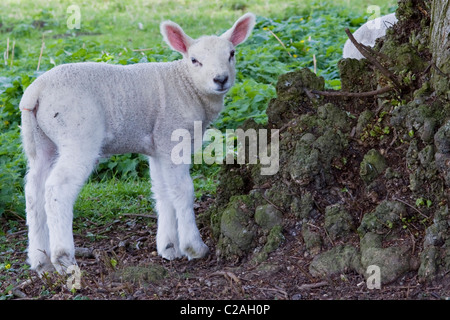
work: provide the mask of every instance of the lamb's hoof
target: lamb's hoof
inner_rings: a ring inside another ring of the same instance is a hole
[[[45,274],[49,274],[54,272],[55,270],[52,264],[50,263],[45,263],[41,264],[41,263],[34,269],[40,278],[43,278]]]
[[[182,257],[182,255],[179,249],[174,244],[170,242],[165,247],[159,254],[161,255],[161,257],[167,260],[174,260]]]
[[[206,257],[209,253],[209,248],[204,243],[200,243],[202,244],[196,248],[195,248],[192,246],[187,246],[184,248],[184,252],[187,257],[189,260],[196,259],[200,259]]]
[[[57,255],[55,259],[52,258],[52,262],[53,266],[59,274],[64,275],[67,273],[67,268],[71,267],[69,266],[77,265],[75,258],[71,255],[67,253],[64,253]]]

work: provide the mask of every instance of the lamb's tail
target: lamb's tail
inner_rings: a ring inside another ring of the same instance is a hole
[[[36,116],[39,104],[39,97],[41,90],[41,82],[37,78],[25,91],[20,102],[19,107],[21,111],[21,122],[22,120],[21,128],[22,144],[28,159],[36,159],[36,145],[35,134],[38,129],[38,125],[37,123]]]

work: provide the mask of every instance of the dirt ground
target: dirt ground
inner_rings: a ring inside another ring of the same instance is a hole
[[[156,226],[145,217],[132,217],[126,216],[96,230],[97,235],[105,236],[103,240],[92,242],[86,235],[75,234],[75,246],[80,248],[77,259],[81,272],[81,288],[72,292],[68,289],[65,278],[51,274],[47,279],[39,279],[34,273],[30,280],[20,282],[12,291],[15,299],[69,300],[75,299],[108,300],[299,300],[448,300],[450,296],[450,288],[448,284],[424,284],[419,282],[415,273],[407,274],[395,282],[377,289],[368,289],[365,279],[360,275],[352,272],[341,274],[325,280],[313,278],[307,270],[312,258],[306,252],[298,225],[293,221],[285,227],[285,240],[282,246],[270,255],[264,263],[256,264],[251,261],[251,255],[244,261],[229,261],[219,260],[215,254],[215,244],[209,230],[205,227],[201,229],[202,236],[212,253],[205,259],[189,261],[185,259],[174,261],[166,261],[157,255],[155,238]],[[25,252],[16,252],[16,258],[25,262]],[[15,237],[24,237],[24,233],[18,232]],[[201,206],[196,210],[202,210]]]

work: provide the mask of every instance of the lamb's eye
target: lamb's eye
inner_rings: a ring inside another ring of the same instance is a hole
[[[233,58],[235,54],[235,52],[233,49],[231,52],[230,50],[230,55],[229,60],[231,61]]]
[[[198,65],[202,66],[202,64],[196,59],[192,57],[191,56],[191,60],[194,65]]]

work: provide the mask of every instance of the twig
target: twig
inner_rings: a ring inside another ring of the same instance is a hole
[[[315,228],[319,230],[321,230],[321,228],[309,222],[307,222],[307,226],[308,225]]]
[[[42,40],[42,44],[41,48],[38,62],[37,71],[39,71],[41,60],[42,59],[43,51],[45,46],[45,42],[43,41]]]
[[[289,127],[290,127],[295,124],[296,124],[297,119],[295,118],[292,119],[287,123],[283,125],[279,130],[278,128],[278,133],[281,133],[282,132]],[[261,186],[260,188],[262,188]],[[256,187],[255,189],[257,189]]]
[[[310,276],[312,275],[300,265],[298,263],[297,267],[306,277],[310,279],[310,281],[314,281],[315,280],[314,277]]]
[[[282,294],[287,300],[288,296],[288,295],[286,291],[280,288],[258,288],[262,291],[266,290],[267,291],[278,292],[276,293]]]
[[[408,206],[417,212],[422,216],[427,219],[429,219],[429,217],[427,216],[419,210],[410,204],[403,200],[396,197],[391,198],[395,201],[399,201]]]
[[[12,68],[14,59],[15,47],[15,39],[13,42],[12,48],[11,59],[10,65]]]
[[[7,65],[7,63],[9,52],[9,36],[7,39],[6,51],[5,60],[5,65]]]
[[[113,292],[121,291],[122,290],[127,289],[127,285],[125,284],[113,283],[112,283],[109,288],[107,288],[108,291]],[[112,285],[116,285],[117,284],[117,286],[113,287],[112,286]]]
[[[150,48],[146,48],[144,49],[132,49],[133,52],[137,52],[150,51],[154,49]]]
[[[315,54],[313,54],[313,59],[314,73],[317,74],[317,60]]]
[[[431,62],[431,66],[434,67],[437,72],[442,76],[448,78],[450,78],[450,75],[445,73],[441,70],[439,69],[435,63]]]
[[[126,216],[143,217],[147,218],[156,219],[157,219],[157,216],[156,215],[140,214],[124,213],[123,213],[119,215]]]
[[[333,247],[335,246],[334,242],[326,229],[325,227],[324,230],[324,231],[328,238],[330,242]]]
[[[322,282],[308,284],[304,284],[300,286],[298,286],[298,290],[307,290],[317,288],[328,285],[330,284],[326,281],[322,281]]]
[[[16,212],[12,210],[8,210],[10,209],[4,211],[7,212],[13,215],[19,219],[23,221],[25,221],[25,218],[21,216]]]
[[[224,276],[225,278],[226,279],[230,281],[230,287],[233,288],[232,283],[233,285],[233,281],[238,287],[237,289],[243,296],[245,293],[245,292],[241,284],[241,279],[238,278],[234,273],[227,271],[217,271],[207,276],[207,277],[216,276]]]
[[[9,234],[6,234],[7,237],[13,237],[17,235],[21,235],[22,234],[27,233],[28,230],[19,230],[21,231],[17,231]]]
[[[23,282],[12,289],[11,292],[13,295],[19,298],[26,298],[27,296],[22,290],[26,287],[33,283],[35,278],[33,277]]]
[[[232,280],[236,283],[240,284],[241,282],[241,280],[233,273],[229,271],[218,271],[208,275],[207,277],[218,276],[224,276],[224,277]]]
[[[314,96],[310,90],[305,87],[304,86],[303,90],[307,96],[313,104],[314,105],[318,104],[317,103],[317,99]]]
[[[367,45],[360,44],[363,48],[371,54],[374,55],[376,55],[383,59],[388,60],[391,62],[392,62],[391,58],[386,55],[386,54],[373,50],[370,46],[365,46]]]
[[[356,41],[356,40],[348,28],[346,28],[345,31],[348,36],[350,40],[353,44],[364,57],[371,63],[380,70],[380,72],[393,82],[393,83],[399,90],[403,90],[401,85],[396,78],[394,74],[393,74],[379,63],[377,60],[370,55],[368,50],[362,45]]]
[[[286,214],[286,213],[283,209],[276,205],[266,197],[263,194],[262,196],[267,202],[273,206],[278,210],[284,214]]]
[[[389,86],[387,86],[380,89],[372,91],[357,93],[350,92],[332,91],[324,91],[312,90],[311,93],[317,94],[325,96],[333,96],[354,97],[368,97],[382,94],[390,91],[394,89],[393,88]]]
[[[425,10],[419,5],[418,4],[418,8],[422,13],[423,14],[427,17],[429,16],[428,12]]]
[[[284,44],[279,38],[272,30],[268,29],[268,30],[278,41],[283,47],[289,55],[292,59],[293,58],[290,52],[289,52]]]

